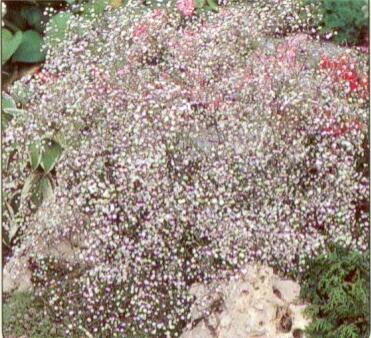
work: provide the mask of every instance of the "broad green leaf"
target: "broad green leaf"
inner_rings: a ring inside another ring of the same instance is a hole
[[[73,16],[73,14],[68,12],[60,12],[54,16],[50,19],[47,25],[46,32],[46,34],[49,40],[49,43],[53,46],[57,45],[62,41],[63,41],[66,35],[69,21],[70,21]]]
[[[53,140],[59,144],[62,148],[66,148],[67,147],[67,143],[65,138],[62,132],[58,131],[60,132],[58,132],[53,136]]]
[[[44,150],[42,154],[41,162],[40,163],[45,173],[49,173],[54,167],[59,159],[63,151],[63,148],[56,142],[52,140],[47,140],[47,144],[44,148]]]
[[[48,176],[45,176],[40,179],[38,186],[38,190],[37,192],[41,198],[41,201],[39,198],[38,202],[40,203],[36,203],[34,204],[39,205],[44,201],[46,201],[52,198],[53,194],[53,191],[52,184]]]
[[[36,184],[37,185],[43,175],[38,172],[32,172],[26,179],[22,188],[21,193],[21,200],[26,200],[35,189]]]
[[[16,109],[16,104],[13,98],[9,95],[5,93],[2,93],[2,110],[1,114],[2,126],[3,130],[7,127],[9,123],[13,116],[13,115],[5,110],[9,109]]]
[[[43,61],[45,58],[45,53],[42,51],[43,39],[39,33],[33,30],[29,30],[23,33],[22,42],[15,53],[13,57],[15,61],[27,63],[34,63]]]
[[[33,144],[29,146],[29,152],[30,162],[32,170],[36,170],[39,165],[41,161],[41,157],[42,157],[40,146],[36,144]]]
[[[104,12],[105,9],[108,4],[108,0],[93,0],[92,2],[93,8],[96,14],[100,14]]]
[[[5,93],[2,93],[2,108],[3,110],[9,108],[16,108],[16,103],[14,99],[9,95]]]
[[[206,0],[208,5],[209,5],[209,6],[213,11],[218,12],[219,10],[217,3],[213,0]]]
[[[31,196],[31,200],[34,205],[38,208],[43,202],[48,200],[49,199],[53,196],[53,190],[50,182],[48,177],[46,176],[42,176],[39,180],[35,182],[34,186],[32,187]]]
[[[8,30],[4,28],[2,28],[1,44],[1,48],[2,64],[3,65],[9,60],[16,51],[22,42],[22,37],[23,35],[21,31],[17,31],[14,35]]]
[[[53,189],[51,181],[49,177],[44,175],[39,172],[32,172],[27,178],[22,189],[21,194],[21,198],[23,201],[30,197],[33,204],[38,207],[45,201],[49,199],[53,196]]]
[[[31,27],[40,33],[42,33],[42,24],[43,14],[40,8],[34,7],[35,6],[31,7],[23,7],[21,10],[21,14],[25,19],[30,27]]]
[[[89,19],[94,17],[92,16],[98,15],[103,13],[106,7],[109,3],[109,0],[92,0],[92,2],[86,5],[84,5],[84,11],[83,13],[84,17],[88,18]]]

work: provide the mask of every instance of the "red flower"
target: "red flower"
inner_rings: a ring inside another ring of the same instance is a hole
[[[353,92],[358,92],[361,97],[368,95],[368,81],[360,80],[359,76],[347,56],[343,56],[338,59],[331,60],[326,56],[322,57],[319,65],[321,70],[328,70],[329,74],[333,80],[337,83],[341,84],[345,82],[348,86],[347,95]]]
[[[331,126],[323,128],[322,131],[323,135],[338,137],[339,137],[352,131],[353,130],[360,130],[362,126],[360,122],[356,119],[353,120],[343,124],[338,122],[333,123]]]

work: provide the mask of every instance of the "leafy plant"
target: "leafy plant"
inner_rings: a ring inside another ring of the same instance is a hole
[[[65,39],[68,23],[74,16],[81,15],[88,19],[90,19],[102,13],[108,5],[112,8],[117,8],[125,2],[121,0],[84,0],[54,1],[25,0],[21,1],[9,1],[3,2],[3,22],[1,43],[2,53],[2,65],[4,65],[3,74],[8,76],[13,73],[18,64],[33,64],[45,61],[46,51],[44,47],[44,38],[49,37],[48,45],[52,46]]]
[[[6,336],[11,335],[16,335],[17,337],[27,335],[27,337],[34,338],[62,337],[62,335],[58,334],[56,329],[43,309],[43,304],[40,298],[35,298],[31,293],[24,292],[13,293],[8,299],[6,299],[3,305],[3,332]]]
[[[106,10],[107,6],[109,6],[114,9],[119,7],[124,4],[124,0],[70,0],[68,2],[67,11],[63,10],[57,13],[50,18],[46,27],[45,34],[48,40],[47,43],[50,46],[55,46],[65,39],[67,34],[70,21],[75,17],[80,16],[88,20],[92,20],[96,16],[100,15]]]
[[[2,93],[2,109],[1,114],[3,130],[5,129],[10,121],[13,117],[18,111],[16,103],[13,98],[9,95],[5,93]]]
[[[51,171],[53,170],[63,151],[62,146],[56,141],[49,139],[44,140],[45,145],[43,147],[39,144],[33,144],[29,146],[29,161],[32,171],[26,180],[22,188],[21,197],[23,200],[30,196],[33,203],[36,207],[40,206],[43,201],[51,198],[53,194],[54,180]]]
[[[368,302],[369,296],[369,254],[361,254],[356,251],[352,251],[339,245],[331,245],[329,252],[307,260],[307,268],[303,276],[304,283],[301,288],[301,296],[310,303],[307,309],[307,313],[312,319],[311,325],[310,323],[306,330],[309,337],[344,338],[365,338],[369,336],[369,306]]]
[[[32,4],[29,2],[22,2],[18,4],[8,3],[7,12],[4,18],[4,24],[5,28],[2,28],[2,64],[4,64],[11,59],[15,62],[31,63],[35,63],[43,61],[45,57],[45,51],[42,50],[43,40],[42,34],[45,20],[48,18],[43,14],[42,7],[36,3]]]
[[[28,175],[21,184],[13,184],[11,190],[5,189],[3,192],[3,243],[8,251],[17,240],[22,231],[20,230],[23,222],[20,210],[24,203],[29,204],[34,212],[45,201],[52,198],[55,185],[55,174],[53,170],[63,151],[63,147],[60,144],[57,139],[44,138],[41,142],[31,144],[28,148],[28,158],[19,157],[20,146],[15,143],[12,146],[12,150],[8,156],[3,157],[2,169],[5,174],[10,171],[14,174],[15,169],[24,172]],[[13,119],[20,120],[27,120],[27,112],[19,108],[15,100],[8,94],[2,92],[2,108],[1,115],[3,126],[2,133],[6,134],[7,128],[9,124]]]
[[[334,41],[340,44],[357,44],[361,41],[368,28],[368,17],[362,14],[365,12],[365,0],[304,0],[304,6],[312,6],[312,8],[316,8],[316,12],[314,14],[316,27],[321,27],[318,32],[323,36],[332,37]]]

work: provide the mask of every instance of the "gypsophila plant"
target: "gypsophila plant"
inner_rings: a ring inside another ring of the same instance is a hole
[[[308,258],[306,261],[307,267],[302,277],[304,282],[301,286],[301,297],[310,303],[306,310],[312,321],[306,329],[306,334],[310,337],[347,338],[364,338],[369,337],[369,264],[370,259],[368,253],[362,255],[359,253],[338,245],[331,245],[328,251],[315,258]]]
[[[149,8],[132,1],[124,8],[102,14],[97,21],[76,17],[68,22],[66,40],[50,41],[46,64],[39,76],[17,82],[10,93],[17,99],[23,98],[28,115],[22,122],[12,118],[3,136],[3,156],[10,156],[13,142],[17,140],[17,157],[28,159],[30,147],[44,139],[63,139],[63,152],[53,168],[56,182],[53,196],[33,212],[27,198],[20,202],[19,213],[24,235],[14,254],[31,256],[29,263],[36,292],[44,301],[49,314],[68,336],[81,336],[84,332],[96,337],[148,336],[153,337],[178,337],[188,319],[191,299],[187,289],[195,282],[208,282],[227,275],[248,262],[259,262],[276,266],[285,274],[295,268],[301,270],[304,256],[317,254],[330,242],[337,240],[359,251],[367,251],[368,233],[367,212],[363,204],[368,197],[364,140],[367,134],[368,100],[353,89],[354,101],[349,102],[345,78],[335,85],[332,73],[321,68],[321,55],[313,59],[313,50],[322,51],[308,35],[299,34],[276,40],[270,34],[271,20],[259,6],[234,5],[191,16],[178,8]],[[9,169],[3,179],[3,189],[8,195],[14,191],[14,183],[21,186],[32,170],[30,166],[20,167],[17,161],[9,161]],[[63,240],[70,241],[74,247],[74,260],[63,259],[39,252],[35,243],[41,242],[54,246]],[[363,77],[368,64],[355,50],[348,54],[349,61],[365,65],[356,69]]]

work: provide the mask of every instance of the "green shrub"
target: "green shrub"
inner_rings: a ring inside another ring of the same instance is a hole
[[[368,28],[367,3],[365,11],[365,0],[303,0],[304,5],[316,9],[314,16],[314,22],[322,36],[332,37],[334,41],[340,44],[357,44],[361,41]]]
[[[43,309],[43,304],[40,299],[36,299],[32,294],[25,292],[19,292],[14,294],[3,303],[3,332],[5,336],[11,335],[19,337],[25,335],[30,338],[43,338],[62,337],[57,332],[56,328],[50,321],[48,316],[45,316]]]
[[[334,244],[330,249],[328,254],[323,254],[315,258],[307,259],[307,269],[304,275],[304,282],[301,288],[301,296],[307,301],[311,303],[307,309],[307,313],[312,319],[311,324],[307,327],[306,331],[309,337],[344,338],[363,338],[369,336],[368,322],[369,314],[369,270],[368,266],[369,262],[369,255],[359,253]]]

